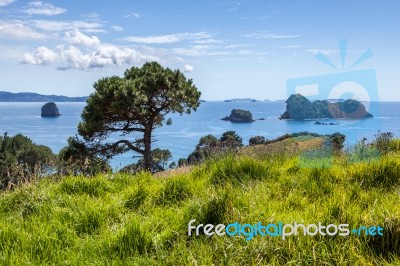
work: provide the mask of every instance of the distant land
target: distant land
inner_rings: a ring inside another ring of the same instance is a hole
[[[224,102],[254,102],[258,101],[256,99],[248,98],[234,98],[232,99],[224,100]]]
[[[14,93],[2,91],[0,91],[0,102],[85,102],[88,97],[87,96],[81,97],[70,97],[59,95],[43,95],[35,93],[28,92]]]

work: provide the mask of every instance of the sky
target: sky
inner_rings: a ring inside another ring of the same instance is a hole
[[[166,67],[179,69],[192,79],[205,100],[219,100],[250,97],[260,100],[276,100],[288,98],[286,83],[290,79],[371,69],[375,70],[379,97],[381,101],[400,100],[400,1],[343,1],[289,0],[219,1],[161,1],[147,0],[79,1],[75,0],[41,1],[0,0],[0,91],[27,92],[73,96],[85,96],[94,92],[93,83],[103,77],[116,75],[122,76],[125,70],[133,66],[140,66],[149,61],[156,61]],[[347,40],[346,54],[343,61],[339,40]],[[359,64],[350,68],[365,52],[368,56]],[[326,59],[336,67],[328,66]],[[326,58],[325,63],[316,58]]]

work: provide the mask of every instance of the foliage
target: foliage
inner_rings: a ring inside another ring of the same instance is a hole
[[[265,143],[265,137],[263,136],[253,136],[255,137],[251,137],[249,140],[249,144],[250,146],[255,145],[260,145]]]
[[[344,147],[344,143],[346,139],[346,136],[338,132],[335,132],[329,137],[328,142],[330,142],[332,149],[334,152],[338,152],[342,150]]]
[[[188,163],[187,159],[183,158],[180,158],[178,161],[178,166],[181,167],[186,166]]]
[[[299,166],[298,157],[282,157],[278,160],[256,159],[237,154],[212,160],[193,168],[191,173],[169,176],[165,178],[153,178],[149,173],[125,174],[103,174],[91,178],[75,177],[65,177],[61,179],[42,179],[37,183],[24,185],[0,195],[0,265],[78,265],[82,264],[105,265],[285,265],[400,265],[400,199],[398,194],[400,183],[400,152],[394,151],[372,162],[364,161],[349,164],[343,155],[333,155],[332,165],[328,167],[304,168]],[[188,236],[188,224],[191,219],[196,219],[195,225],[202,223],[256,223],[260,221],[264,224],[277,222],[311,224],[349,224],[352,228],[361,225],[383,227],[384,236],[294,236],[286,238],[256,236],[248,242],[243,237],[215,236]]]
[[[20,182],[28,181],[51,173],[55,171],[56,161],[55,155],[52,152],[48,147],[41,145],[37,145],[28,138],[20,134],[10,137],[5,133],[3,137],[0,137],[0,187],[4,189],[10,186],[13,186]]]
[[[218,139],[214,136],[210,134],[200,138],[199,142],[196,146],[195,150],[188,156],[187,161],[188,164],[192,164],[201,162],[210,157],[228,153],[236,151],[239,148],[243,146],[242,138],[234,131],[227,131],[222,134],[221,139]],[[181,161],[182,165],[186,161]]]
[[[379,159],[380,155],[379,151],[373,146],[369,143],[368,143],[366,138],[363,138],[363,139],[359,141],[353,146],[348,148],[347,155],[348,153],[349,161],[352,162],[358,162],[365,161],[370,162]]]
[[[163,149],[157,148],[152,151],[152,158],[153,158],[150,169],[152,173],[163,171],[168,169],[168,162],[172,159],[172,155],[170,151],[167,149]],[[140,158],[137,162],[126,166],[120,170],[120,172],[129,173],[133,173],[145,170],[144,160]],[[171,162],[172,166],[174,165]]]
[[[386,154],[390,151],[391,147],[391,144],[393,140],[394,135],[390,132],[378,132],[375,136],[375,138],[372,143],[373,146],[382,154]]]
[[[200,92],[196,88],[191,79],[187,79],[179,70],[172,70],[168,68],[164,68],[156,62],[144,63],[141,68],[135,67],[126,70],[123,77],[114,76],[100,79],[94,84],[95,92],[88,97],[87,104],[82,113],[82,121],[78,127],[78,132],[82,136],[88,147],[95,151],[98,156],[110,157],[131,150],[143,156],[143,167],[147,170],[152,170],[152,152],[151,147],[153,130],[163,125],[168,113],[189,113],[196,110],[199,105]],[[107,142],[110,136],[119,134],[119,140],[112,142]],[[166,124],[171,124],[171,119],[167,119]],[[128,139],[127,135],[134,135]]]
[[[59,162],[58,175],[87,175],[92,176],[99,173],[111,171],[111,168],[107,162],[107,157],[103,157],[97,156],[93,150],[77,137],[70,137],[68,140],[68,145],[62,149],[59,153]]]

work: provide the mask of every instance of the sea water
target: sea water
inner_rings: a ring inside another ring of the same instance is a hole
[[[378,131],[384,132],[389,131],[398,136],[400,135],[400,102],[380,102],[380,113],[371,119],[355,120],[323,120],[324,123],[333,123],[337,125],[314,125],[315,120],[297,121],[277,119],[286,110],[284,101],[268,102],[213,102],[203,102],[195,113],[181,115],[177,114],[168,115],[172,118],[172,125],[158,128],[154,131],[153,140],[153,147],[170,150],[175,161],[181,158],[186,158],[193,150],[201,137],[210,134],[220,137],[222,133],[228,130],[236,131],[243,139],[244,144],[248,144],[249,137],[260,135],[268,139],[272,139],[287,133],[306,131],[322,134],[331,134],[335,132],[339,132],[346,135],[346,145],[352,145],[363,138],[372,139]],[[80,115],[86,103],[57,103],[59,109],[62,116],[55,118],[41,118],[40,113],[41,106],[45,103],[1,103],[0,104],[0,133],[8,132],[9,136],[20,133],[32,139],[35,143],[49,146],[56,154],[66,145],[68,137],[77,135],[77,126],[81,119]],[[231,110],[236,108],[248,110],[253,114],[254,119],[264,119],[249,123],[233,123],[221,120],[224,117],[229,115]],[[111,161],[113,168],[119,169],[136,160],[133,156],[137,155],[132,152],[118,156]],[[135,135],[123,137],[129,140],[134,140]],[[110,138],[114,140],[120,137],[115,135]]]

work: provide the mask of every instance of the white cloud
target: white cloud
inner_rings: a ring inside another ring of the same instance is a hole
[[[48,37],[44,34],[37,31],[36,31],[28,26],[24,25],[23,22],[19,21],[1,21],[0,19],[0,37],[14,39],[19,39],[23,40],[30,39],[44,39]]]
[[[0,0],[0,7],[6,6],[14,2],[14,0]]]
[[[123,27],[119,26],[112,26],[112,29],[114,29],[114,31],[121,32],[124,30]]]
[[[46,31],[54,32],[55,31],[67,31],[71,30],[78,29],[85,32],[105,32],[102,28],[102,24],[98,22],[88,22],[79,20],[69,21],[60,21],[38,20],[34,20],[30,22],[34,25],[33,26],[39,29]]]
[[[232,45],[227,45],[223,48],[230,49],[242,47],[245,47],[245,45],[238,44],[234,44]]]
[[[207,45],[197,45],[187,48],[176,48],[172,49],[173,52],[178,55],[187,56],[205,56],[222,55],[226,55],[230,54],[230,52],[222,51],[219,50],[218,47]]]
[[[59,45],[53,50],[43,46],[39,47],[34,53],[25,53],[21,62],[25,64],[42,65],[46,65],[52,63],[57,63],[57,68],[61,70],[75,69],[84,70],[88,70],[98,68],[102,68],[110,66],[116,66],[138,64],[148,61],[159,60],[159,58],[148,53],[142,53],[137,50],[131,48],[118,46],[110,44],[102,44],[96,36],[89,37],[77,30],[64,33],[69,43],[73,44],[66,47]],[[83,49],[79,48],[79,44],[87,48]]]
[[[300,48],[300,46],[296,45],[288,45],[286,46],[280,46],[280,48],[287,49]]]
[[[72,44],[81,45],[89,47],[96,47],[100,45],[100,40],[95,36],[90,37],[82,33],[77,29],[74,29],[74,30],[66,32],[65,35],[67,41]]]
[[[127,15],[122,16],[125,18],[133,17],[138,18],[140,18],[142,15],[141,14],[134,12],[131,13]]]
[[[42,1],[29,2],[26,8],[22,10],[22,12],[31,15],[41,15],[52,16],[61,14],[66,12],[67,10],[63,8],[57,7],[51,4],[42,2]]]
[[[196,33],[189,33],[171,34],[167,35],[149,36],[142,37],[138,36],[130,36],[123,38],[123,40],[131,42],[140,43],[151,44],[155,44],[172,43],[179,42],[187,40],[197,40],[208,39],[212,37],[212,35],[206,32],[200,32]]]
[[[254,51],[244,49],[237,52],[239,53],[237,54],[242,55],[251,55],[255,53]]]
[[[213,43],[215,44],[219,43],[223,43],[223,41],[214,39],[202,39],[200,40],[194,40],[193,43],[198,44],[209,44]]]
[[[335,53],[338,51],[334,49],[307,49],[306,52],[310,52],[314,54],[320,53],[326,55],[333,54],[331,53]]]
[[[142,54],[135,50],[130,48],[120,47],[114,45],[108,44],[104,44],[92,51],[84,53],[78,48],[74,46],[69,46],[68,49],[60,48],[60,52],[62,60],[62,64],[57,69],[63,70],[72,69],[87,70],[97,68],[103,68],[109,66],[119,66],[127,64],[131,65],[141,63],[147,61],[156,60],[159,58]]]
[[[193,72],[194,68],[192,65],[191,65],[186,64],[185,66],[184,64],[184,72],[188,72],[186,73],[190,72]]]
[[[58,54],[52,50],[47,48],[43,46],[39,46],[41,47],[38,47],[34,54],[29,53],[25,53],[22,60],[21,59],[21,63],[27,64],[40,65],[47,65],[54,62],[58,60]]]
[[[261,39],[269,39],[273,40],[278,39],[288,39],[297,38],[301,36],[302,35],[288,35],[271,33],[261,32],[253,32],[255,33],[251,33],[243,35],[242,35],[243,37]]]

